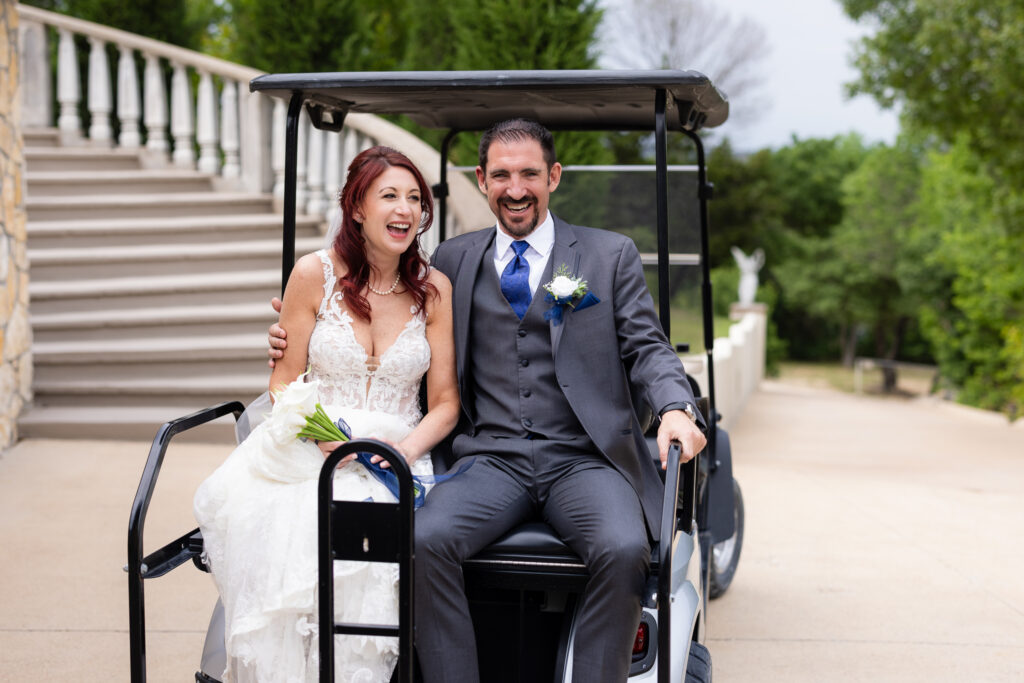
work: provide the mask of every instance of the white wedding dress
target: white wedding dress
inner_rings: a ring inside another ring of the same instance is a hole
[[[272,416],[253,431],[198,489],[193,508],[205,540],[205,560],[211,569],[225,609],[225,643],[228,659],[223,683],[307,682],[317,680],[319,668],[316,599],[316,517],[317,477],[324,458],[316,446],[293,437]],[[419,385],[431,359],[423,314],[415,314],[379,359],[370,358],[354,336],[350,313],[343,311],[330,258],[323,249],[324,296],[308,346],[309,380],[319,381],[319,399],[331,419],[344,418],[355,437],[377,437],[399,442],[421,419],[418,399]],[[336,621],[397,624],[397,564],[335,562]],[[335,640],[336,680],[354,683],[388,683],[397,659],[397,639],[379,637],[337,636]],[[335,499],[393,501],[393,495],[357,462],[340,467],[335,477]],[[432,475],[429,454],[413,463],[413,474]]]

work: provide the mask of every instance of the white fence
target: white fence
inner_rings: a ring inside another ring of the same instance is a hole
[[[249,92],[248,84],[260,71],[112,28],[24,5],[18,5],[21,61],[22,124],[28,128],[57,126],[63,143],[139,149],[149,164],[193,168],[216,177],[226,187],[283,196],[286,102]],[[360,150],[377,143],[397,147],[413,160],[432,184],[438,181],[439,155],[424,142],[400,128],[375,116],[353,114],[347,117],[344,131],[339,135],[315,129],[303,111],[299,134],[297,212],[322,217],[334,208],[347,165]],[[491,224],[494,220],[475,185],[459,174],[449,174],[450,205],[448,235]],[[80,45],[87,42],[87,77],[83,83],[79,73]],[[56,39],[56,70],[50,67],[50,44]],[[116,55],[116,70],[110,67],[108,45]],[[55,91],[58,112],[52,111]],[[83,113],[88,112],[88,126],[83,120]]]
[[[735,307],[737,322],[730,326],[729,337],[722,337],[714,339],[714,372],[717,410],[722,416],[721,426],[727,429],[742,413],[747,401],[764,377],[767,323],[767,308],[762,305],[757,304],[747,307]],[[683,358],[685,368],[700,384],[703,395],[707,395],[708,387],[707,356],[703,355],[690,355]]]

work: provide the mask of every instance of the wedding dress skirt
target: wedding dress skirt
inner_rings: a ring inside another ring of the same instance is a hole
[[[317,481],[323,457],[317,445],[275,432],[274,420],[263,422],[198,489],[193,508],[206,542],[206,561],[211,568],[225,609],[225,644],[229,657],[223,683],[307,682],[317,680],[319,670],[317,608]],[[397,564],[335,561],[335,617],[337,621],[397,624]],[[335,649],[336,680],[354,683],[388,683],[397,659],[397,639],[384,637],[336,636]],[[327,405],[324,410],[334,419],[343,418],[357,437],[376,437],[398,442],[413,428],[405,420],[384,412]],[[395,497],[359,463],[351,462],[338,469],[334,481],[334,498],[342,500],[392,502]],[[412,464],[413,474],[432,475],[432,467],[428,455]]]

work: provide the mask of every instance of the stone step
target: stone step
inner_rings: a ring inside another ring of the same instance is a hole
[[[27,172],[113,170],[124,170],[141,169],[142,164],[137,151],[118,149],[98,149],[86,147],[32,147],[25,145],[24,152]]]
[[[27,225],[29,249],[126,246],[148,244],[164,244],[170,241],[191,244],[221,242],[234,239],[251,240],[275,239],[280,243],[282,232],[282,218],[280,214],[267,212],[256,214],[243,214],[216,216],[168,216],[144,218],[97,219],[90,218],[39,221],[30,216]],[[320,236],[320,220],[306,216],[298,216],[296,222],[297,237]]]
[[[53,148],[60,145],[59,134],[58,130],[53,128],[24,127],[22,130],[23,148]]]
[[[233,192],[183,193],[129,194],[94,196],[50,197],[28,197],[25,201],[28,221],[70,220],[83,216],[93,218],[157,218],[167,216],[212,216],[270,212],[272,207],[271,195]]]
[[[37,315],[83,311],[119,310],[131,308],[156,308],[214,304],[226,306],[241,303],[260,304],[280,294],[280,269],[237,272],[154,276],[47,282],[29,280],[30,310]]]
[[[33,279],[49,281],[97,278],[169,275],[177,274],[281,269],[281,239],[262,240],[192,244],[184,241],[167,244],[36,249],[30,247],[29,252]],[[296,253],[300,255],[314,251],[323,246],[323,238],[317,236],[297,238]]]
[[[157,309],[145,308],[118,310],[86,311],[75,310],[63,313],[39,314],[30,310],[33,340],[37,343],[71,340],[83,341],[122,338],[143,339],[147,338],[180,337],[190,335],[265,334],[270,326],[278,317],[267,301],[259,303],[228,305],[177,306]]]
[[[21,414],[18,422],[19,436],[23,438],[42,438],[152,441],[164,423],[184,416],[208,406],[199,404],[184,406],[163,404],[145,407],[126,405],[103,407],[82,405],[68,406],[48,406],[34,405]],[[173,442],[225,443],[225,458],[230,451],[229,445],[235,443],[233,416],[229,415],[175,436]]]
[[[267,336],[263,331],[258,333],[171,337],[93,339],[89,340],[71,339],[33,344],[33,361],[37,371],[54,367],[84,373],[95,373],[89,377],[142,375],[155,376],[165,371],[185,376],[202,374],[184,366],[205,363],[240,363],[247,368],[263,372],[260,368],[266,361]]]
[[[181,416],[210,405],[237,399],[247,404],[267,389],[267,381],[256,376],[219,374],[201,377],[172,380],[160,378],[113,378],[105,380],[39,380],[34,383],[34,407],[113,407],[122,406],[145,407],[168,406],[176,410],[165,421]]]
[[[25,174],[30,198],[91,195],[167,192],[173,193],[188,192],[213,192],[212,176],[189,170],[173,169],[136,169],[132,170],[30,171]]]

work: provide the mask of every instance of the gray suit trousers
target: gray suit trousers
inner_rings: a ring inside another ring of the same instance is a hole
[[[473,466],[462,474],[433,488],[415,518],[416,646],[426,683],[476,683],[479,678],[474,632],[464,586],[462,563],[521,522],[541,517],[585,562],[591,574],[581,605],[574,647],[573,680],[579,683],[623,683],[627,678],[632,646],[640,616],[641,598],[649,568],[650,550],[641,504],[630,484],[599,455],[581,455],[571,442],[481,437],[456,439],[455,454],[477,453]]]

